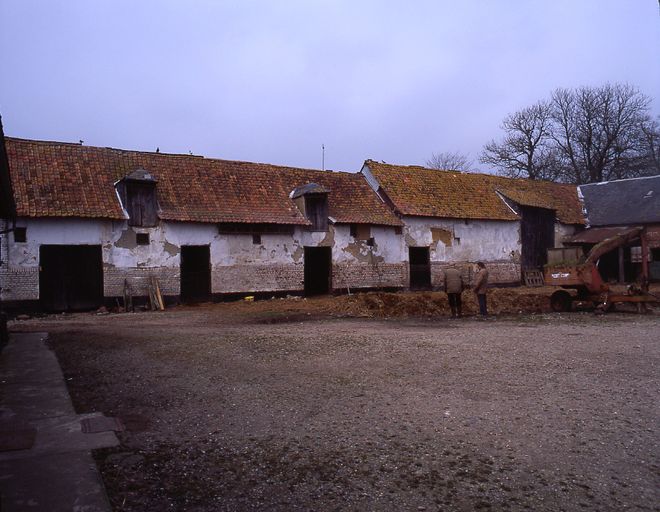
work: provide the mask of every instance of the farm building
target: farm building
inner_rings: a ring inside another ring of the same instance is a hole
[[[493,283],[520,283],[523,270],[541,269],[546,260],[547,248],[561,247],[564,238],[582,229],[584,222],[575,186],[548,182],[506,178],[492,175],[433,170],[422,167],[393,165],[367,159],[360,171],[370,185],[404,222],[403,230],[411,287],[439,286],[443,278],[443,268],[450,265],[462,267],[469,281],[471,268],[468,262],[482,261],[487,264]]]
[[[195,156],[129,151],[67,143],[1,138],[0,193],[3,197],[0,281],[2,301],[7,305],[31,305],[47,310],[88,309],[121,301],[128,287],[130,295],[145,296],[154,276],[166,300],[203,301],[234,294],[323,293],[339,289],[398,288],[406,281],[406,266],[401,254],[401,222],[357,174],[299,169],[262,164],[211,159]]]
[[[579,186],[579,195],[582,201],[588,229],[568,239],[567,244],[581,246],[586,253],[596,244],[607,238],[624,233],[634,228],[643,228],[639,236],[626,246],[601,256],[599,263],[599,270],[605,281],[633,282],[642,278],[660,282],[660,176],[651,176],[583,185]]]
[[[7,305],[38,307],[45,310],[76,310],[120,303],[127,294],[145,298],[155,281],[168,302],[194,302],[251,294],[267,296],[292,293],[310,295],[346,290],[428,288],[441,286],[445,266],[460,265],[470,283],[471,262],[485,261],[495,284],[519,284],[523,270],[538,268],[545,262],[545,251],[583,228],[582,209],[574,186],[500,177],[385,164],[367,160],[360,173],[332,172],[155,152],[145,152],[4,137],[0,129],[0,299]]]

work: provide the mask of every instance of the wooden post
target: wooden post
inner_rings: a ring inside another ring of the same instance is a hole
[[[641,242],[642,264],[642,283],[649,283],[649,275],[648,254],[649,250],[648,248],[647,231],[648,230],[644,229],[641,234],[640,238]]]
[[[625,278],[624,255],[624,248],[625,247],[621,246],[618,249],[618,270],[619,276],[618,280],[620,284],[625,282]]]

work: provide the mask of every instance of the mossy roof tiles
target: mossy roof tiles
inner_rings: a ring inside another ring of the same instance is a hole
[[[584,220],[576,186],[550,182],[508,178],[485,174],[435,170],[417,166],[402,166],[367,160],[365,163],[393,204],[396,209],[401,215],[469,219],[504,220],[516,220],[520,217],[503,201],[500,195],[520,205],[545,208],[555,210],[559,221],[566,224],[583,224]]]

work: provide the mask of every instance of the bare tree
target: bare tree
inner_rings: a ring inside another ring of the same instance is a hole
[[[558,89],[552,94],[551,103],[553,124],[552,137],[563,164],[563,179],[578,184],[611,180],[637,176],[643,173],[644,166],[643,135],[642,127],[649,119],[648,114],[650,99],[635,88],[625,83],[598,87],[584,87],[574,90]]]
[[[506,117],[501,126],[506,135],[501,142],[492,141],[485,146],[479,162],[494,166],[501,174],[511,177],[522,177],[532,179],[538,179],[557,180],[560,174],[560,167],[558,163],[557,153],[551,144],[551,111],[550,104],[545,102],[539,102],[534,105],[523,109]]]
[[[506,137],[500,142],[492,141],[485,146],[479,161],[493,166],[503,174],[509,176],[562,181],[579,184],[640,176],[657,173],[660,135],[658,123],[650,119],[649,112],[650,98],[628,84],[610,84],[598,87],[584,87],[576,89],[556,89],[548,102],[541,102],[510,115],[501,123]]]
[[[651,175],[660,174],[660,125],[657,121],[648,119],[650,121],[643,123],[641,128],[644,139],[644,149],[646,156],[646,167],[647,171],[645,174]]]
[[[473,162],[465,155],[459,152],[443,152],[439,153],[433,153],[430,159],[426,163],[428,168],[440,170],[452,170],[466,172],[473,170]]]

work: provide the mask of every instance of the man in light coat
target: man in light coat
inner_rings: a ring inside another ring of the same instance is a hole
[[[480,311],[480,314],[484,317],[488,315],[487,310],[487,303],[486,292],[488,284],[488,272],[483,262],[477,262],[475,270],[476,270],[474,284],[474,291],[477,297]]]

